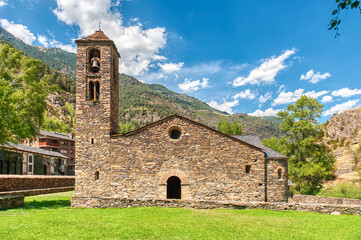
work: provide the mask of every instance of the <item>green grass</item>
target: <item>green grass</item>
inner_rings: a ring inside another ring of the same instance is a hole
[[[22,208],[0,211],[0,239],[361,239],[361,216],[338,216],[288,211],[284,212],[265,210],[204,210],[173,208],[147,208],[103,209],[70,209],[70,199],[73,192],[63,193],[26,198],[25,204]]]

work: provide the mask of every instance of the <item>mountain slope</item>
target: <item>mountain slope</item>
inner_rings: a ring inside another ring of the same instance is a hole
[[[241,114],[229,115],[211,107],[205,103],[197,99],[184,94],[179,94],[170,90],[163,86],[158,84],[148,84],[142,83],[133,77],[124,74],[120,74],[120,121],[123,123],[131,122],[138,127],[142,126],[173,114],[179,114],[214,128],[216,128],[218,121],[224,118],[230,121],[237,120],[241,123],[244,134],[254,134],[259,136],[263,139],[281,135],[279,128],[279,123],[275,122],[273,118],[265,119],[249,116],[246,114]],[[9,42],[17,48],[25,52],[29,55],[44,62],[50,66],[75,78],[76,55],[58,49],[37,47],[26,44],[0,27],[0,39]],[[49,118],[54,118],[54,122],[60,120],[69,123],[69,116],[65,116],[66,112],[64,108],[66,101],[74,103],[75,82],[70,80],[70,78],[63,75],[59,75],[57,71],[53,71],[54,75],[54,83],[58,84],[64,91],[61,96],[49,96],[48,101],[48,106]],[[68,94],[64,95],[65,91]]]
[[[26,53],[30,56],[34,58],[42,61],[47,64],[52,68],[68,75],[75,79],[76,58],[76,54],[67,52],[57,48],[47,48],[29,45],[25,43],[21,40],[17,38],[2,28],[0,26],[0,39],[9,43],[16,48]]]
[[[337,169],[335,173],[338,180],[340,181],[344,180],[348,181],[349,180],[358,179],[359,177],[356,171],[357,167],[360,167],[361,163],[357,164],[353,161],[353,153],[359,148],[361,140],[361,107],[347,110],[335,115],[328,120],[325,124],[323,129],[324,133],[323,142],[331,148],[336,158],[336,167]]]

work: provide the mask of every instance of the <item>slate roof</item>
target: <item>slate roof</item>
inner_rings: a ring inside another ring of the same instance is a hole
[[[249,144],[257,147],[262,149],[264,153],[265,153],[267,158],[278,158],[287,159],[287,157],[267,147],[263,145],[261,140],[260,140],[258,136],[254,135],[235,135],[231,136],[234,137],[248,143]]]
[[[68,157],[58,152],[51,151],[39,148],[36,148],[19,144],[9,143],[10,144],[0,145],[0,148],[5,148],[10,149],[27,152],[44,155],[52,157],[58,157],[62,158],[69,159]]]
[[[104,33],[104,32],[99,29],[98,31],[97,31],[93,34],[79,40],[107,40],[111,41]]]
[[[57,138],[66,140],[75,141],[73,137],[72,139],[69,135],[55,132],[50,132],[41,130],[39,131],[40,135],[44,136]]]

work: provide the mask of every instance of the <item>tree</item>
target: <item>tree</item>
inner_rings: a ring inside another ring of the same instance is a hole
[[[359,9],[361,14],[360,0],[335,0],[335,1],[337,4],[336,10],[335,8],[332,13],[333,17],[330,22],[329,25],[329,30],[333,30],[332,29],[336,31],[336,36],[341,35],[337,32],[339,31],[339,26],[341,23],[340,15],[342,11],[354,9]]]
[[[232,124],[230,124],[228,120],[224,119],[222,120],[220,120],[217,125],[217,130],[223,133],[230,135],[241,135],[242,133],[242,128],[239,122],[235,120],[234,120]]]
[[[5,144],[9,142],[17,142],[23,138],[30,138],[36,135],[43,120],[43,114],[46,108],[46,104],[45,100],[50,90],[48,83],[48,77],[44,75],[44,65],[40,61],[31,59],[21,52],[13,48],[6,44],[0,44],[0,144]]]
[[[321,187],[322,182],[327,179],[331,179],[333,176],[335,158],[328,150],[324,144],[317,143],[317,137],[322,126],[318,122],[317,118],[320,118],[323,109],[323,104],[318,103],[317,99],[305,96],[301,96],[295,103],[288,105],[286,110],[278,113],[277,118],[283,121],[280,126],[282,132],[285,134],[284,152],[289,158],[289,177],[294,183],[292,190],[297,193],[308,194],[315,194]]]

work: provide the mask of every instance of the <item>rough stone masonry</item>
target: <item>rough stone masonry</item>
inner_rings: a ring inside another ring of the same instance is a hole
[[[218,202],[287,202],[288,191],[287,178],[288,165],[287,158],[264,147],[256,136],[246,138],[229,136],[182,116],[174,115],[122,135],[118,133],[119,111],[119,84],[118,74],[119,54],[114,43],[100,30],[93,34],[77,41],[76,120],[76,156],[75,193],[72,199],[72,207],[103,207],[131,205],[137,206],[136,202],[168,201],[189,202],[207,203],[207,201]],[[94,51],[100,57],[99,66],[93,66],[92,58]],[[217,203],[211,206],[218,207]]]

